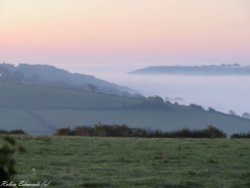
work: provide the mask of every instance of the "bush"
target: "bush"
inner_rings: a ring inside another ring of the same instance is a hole
[[[202,106],[194,104],[190,104],[189,107],[192,109],[197,110],[204,111],[204,108]]]
[[[212,126],[207,126],[209,127],[205,129],[195,130],[183,129],[181,130],[168,132],[164,132],[162,133],[163,137],[170,138],[225,138],[226,136],[226,134],[220,130]]]
[[[55,134],[57,136],[68,136],[72,135],[72,133],[70,129],[68,128],[61,128],[57,130]]]
[[[8,134],[8,131],[4,130],[0,130],[0,134]]]
[[[71,131],[70,129],[66,128],[58,129],[55,135],[62,136],[93,136],[114,137],[146,137],[167,138],[218,138],[222,138],[226,137],[226,134],[220,130],[212,126],[208,126],[208,128],[199,130],[194,130],[184,129],[176,131],[164,132],[159,130],[153,131],[152,130],[148,131],[146,129],[138,128],[129,128],[128,126],[124,125],[111,125],[99,124],[92,127],[84,126],[77,127],[73,130]]]
[[[14,156],[17,151],[25,151],[25,149],[17,144],[15,140],[13,138],[9,137],[5,137],[4,139],[6,143],[2,145],[0,145],[0,182],[7,181],[9,182],[10,181],[12,176],[16,173],[15,167],[15,163]]]
[[[231,135],[231,138],[250,138],[250,132],[246,133],[238,133]]]
[[[23,135],[27,135],[27,134],[24,130],[16,129],[18,130],[13,130],[9,131],[9,134],[16,134]]]
[[[24,130],[18,129],[17,130],[13,130],[9,131],[5,130],[0,130],[0,134],[14,134],[23,135],[27,135],[27,134]]]
[[[227,136],[226,133],[223,132],[215,127],[214,128],[211,124],[210,126],[208,126],[207,130],[204,131],[206,132],[208,137],[213,138],[225,138]]]

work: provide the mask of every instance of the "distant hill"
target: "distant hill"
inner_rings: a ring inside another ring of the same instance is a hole
[[[124,87],[96,78],[93,76],[75,73],[71,73],[65,70],[61,69],[48,65],[38,65],[20,64],[17,66],[12,65],[3,63],[4,64],[0,64],[0,82],[3,83],[22,84],[31,85],[48,86],[52,86],[71,89],[75,89],[102,93],[118,95],[129,95],[135,93],[128,88]]]
[[[222,75],[250,75],[250,66],[242,66],[238,64],[230,64],[226,65],[222,64],[223,65],[213,65],[193,66],[152,66],[141,69],[136,70],[130,73],[135,74],[155,74],[153,75],[162,74],[183,75],[211,75],[215,76]]]
[[[112,95],[74,89],[45,86],[5,83],[0,83],[0,129],[10,130],[17,129],[22,129],[29,133],[45,134],[54,132],[56,129],[64,127],[71,127],[83,125],[92,125],[100,122],[107,124],[125,124],[131,127],[139,127],[153,130],[158,129],[167,131],[172,130],[178,130],[182,128],[198,129],[205,128],[209,125],[213,125],[229,134],[241,132],[246,132],[250,130],[250,120],[217,112],[213,109],[205,110],[201,107],[197,105],[184,106],[165,102],[159,97],[129,97]]]

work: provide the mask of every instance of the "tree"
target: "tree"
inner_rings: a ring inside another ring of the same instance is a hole
[[[147,107],[158,107],[156,108],[162,107],[166,107],[164,101],[161,97],[157,96],[150,96],[144,100],[143,105]]]
[[[204,111],[204,108],[202,106],[194,104],[190,104],[189,107],[193,109],[198,110]]]
[[[242,118],[250,119],[250,114],[246,112],[242,114]]]
[[[223,132],[217,128],[211,125],[209,125],[207,129],[204,131],[207,131],[209,139],[210,138],[225,138],[226,137],[226,133]]]
[[[72,135],[72,131],[68,128],[61,128],[57,130],[55,134],[57,136],[63,136],[61,135],[66,136]]]
[[[88,84],[87,87],[91,92],[95,92],[99,89],[98,88],[96,85],[92,84]]]
[[[232,110],[229,110],[229,114],[232,116],[237,116],[236,112]]]
[[[216,110],[210,107],[208,108],[208,112],[212,112],[215,113],[216,111]]]

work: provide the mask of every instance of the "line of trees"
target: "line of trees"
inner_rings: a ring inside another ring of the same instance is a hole
[[[238,133],[231,135],[231,138],[250,138],[250,132],[246,133]]]
[[[14,130],[9,130],[11,131],[4,130],[0,130],[0,134],[12,134],[23,135],[27,135],[27,134],[24,130],[18,129]]]
[[[228,135],[222,131],[212,126],[208,126],[207,128],[198,130],[183,129],[175,131],[163,131],[157,130],[153,131],[140,128],[129,128],[128,126],[124,125],[111,125],[99,124],[92,127],[88,126],[84,126],[76,127],[75,129],[65,128],[61,128],[56,131],[55,135],[60,136],[90,136],[113,137],[130,137],[161,138],[224,138]]]
[[[80,126],[73,129],[67,128],[61,128],[57,129],[54,135],[59,136],[90,136],[113,137],[130,137],[161,138],[227,138],[227,134],[220,130],[213,126],[208,126],[207,128],[203,129],[192,130],[188,129],[184,129],[173,131],[167,131],[155,130],[139,128],[131,128],[126,125],[114,125],[98,124],[94,126]],[[18,129],[16,130],[0,130],[0,135],[29,135],[24,130]],[[250,131],[246,133],[235,133],[230,136],[230,138],[250,138]]]

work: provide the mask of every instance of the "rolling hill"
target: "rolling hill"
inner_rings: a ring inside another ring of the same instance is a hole
[[[192,66],[152,66],[136,70],[130,73],[132,74],[136,74],[143,75],[147,74],[152,75],[166,74],[175,75],[209,75],[213,76],[228,75],[250,75],[250,66],[242,66],[238,64],[229,64],[227,65],[224,64],[220,65],[212,65]]]
[[[237,132],[245,132],[250,130],[250,120],[232,116],[214,111],[205,110],[196,105],[186,106],[178,105],[170,103],[166,103],[158,98],[131,97],[119,96],[81,90],[48,86],[44,86],[0,83],[0,121],[1,119],[0,129],[10,130],[17,129],[23,129],[29,133],[38,134],[45,134],[54,132],[57,128],[68,127],[72,127],[82,125],[92,125],[96,123],[121,124],[126,124],[131,127],[137,127],[166,130],[174,130],[184,128],[197,129],[206,127],[209,125],[213,125],[229,134]]]
[[[20,84],[46,86],[50,86],[71,89],[75,89],[89,91],[95,91],[108,94],[123,95],[131,95],[135,92],[128,88],[111,83],[104,80],[99,79],[93,76],[89,75],[75,73],[71,73],[63,69],[57,68],[53,66],[47,65],[38,65],[20,64],[16,66],[9,64],[2,63],[0,66],[0,82],[3,83]]]

